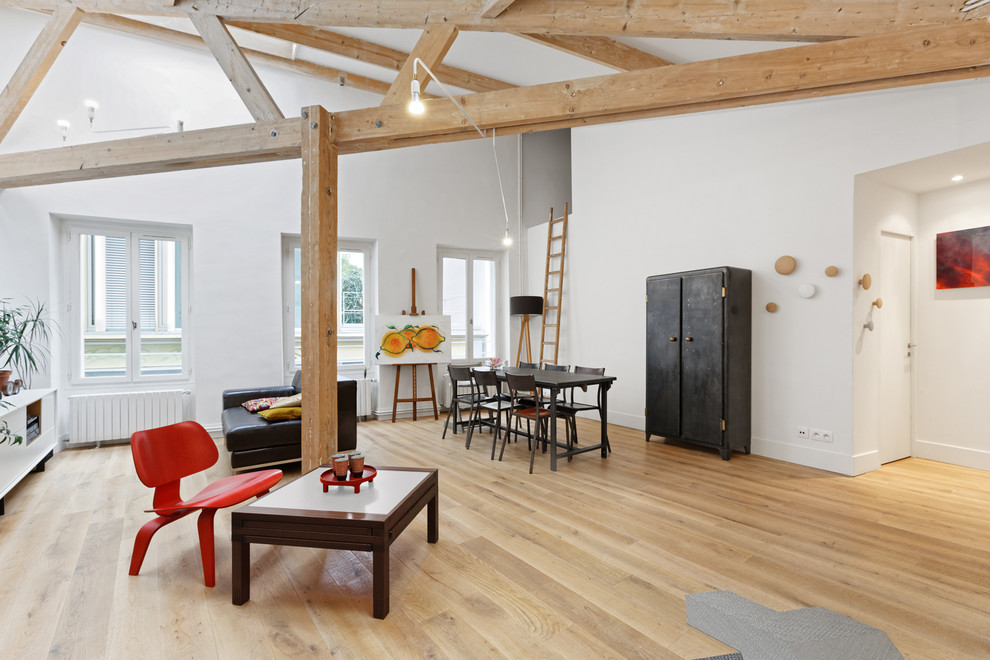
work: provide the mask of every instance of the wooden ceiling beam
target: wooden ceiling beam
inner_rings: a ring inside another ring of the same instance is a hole
[[[791,92],[781,92],[695,103],[687,103],[669,107],[623,112],[605,115],[524,123],[498,128],[498,136],[540,132],[552,130],[577,128],[612,123],[763,105],[890,89],[936,83],[990,77],[990,65],[960,69],[947,72],[936,72],[891,78],[878,81],[866,81]],[[372,151],[476,139],[479,133],[472,127],[447,134],[397,138],[384,143],[378,139],[348,141],[346,153],[363,153]]]
[[[990,25],[979,21],[948,27],[919,28],[891,36],[854,39],[563,82],[459,97],[473,118],[484,128],[498,127],[500,135],[616,121],[964,79],[990,75]],[[0,188],[21,186],[299,157],[299,121],[274,122],[0,156]],[[341,154],[468,139],[478,135],[463,116],[444,99],[427,102],[427,113],[413,118],[402,108],[392,107],[342,112],[334,115],[335,138]],[[268,126],[277,131],[279,139],[265,139]],[[279,132],[295,130],[292,139]]]
[[[425,69],[420,68],[414,77],[414,62],[418,57],[431,71],[442,62],[457,36],[458,32],[455,26],[446,24],[428,26],[422,33],[416,45],[397,75],[391,87],[380,105],[405,105],[410,99],[411,82],[415,77],[421,84],[421,89],[425,89],[431,81]]]
[[[949,24],[990,15],[990,5],[961,13],[962,0],[787,0],[682,0],[675,2],[628,2],[624,0],[550,0],[513,3],[495,18],[482,17],[489,0],[374,0],[313,0],[302,5],[296,0],[178,0],[175,7],[167,7],[157,0],[68,0],[72,5],[93,13],[180,15],[190,11],[224,17],[227,21],[267,22],[319,26],[408,28],[421,29],[425,24],[449,22],[462,30],[480,30],[525,33],[577,34],[595,36],[626,36],[811,41],[880,34],[916,26]],[[0,0],[0,5],[50,11],[66,4],[66,0]]]
[[[606,37],[539,34],[523,34],[518,35],[530,40],[620,71],[626,71],[671,65],[672,62]]]
[[[7,188],[221,166],[299,158],[301,151],[301,119],[295,118],[235,126],[164,134],[5,155],[0,156],[0,188]]]
[[[227,21],[228,25],[241,28],[333,54],[382,67],[394,71],[399,71],[408,59],[410,54],[353,37],[323,29],[296,25],[280,25],[268,23],[257,23],[237,21]],[[442,64],[432,70],[443,83],[470,91],[481,92],[512,88],[512,84],[475,73]]]
[[[4,139],[53,64],[69,38],[82,18],[82,12],[74,7],[61,7],[53,13],[4,88],[0,95],[0,142]]]
[[[341,86],[346,86],[383,95],[388,91],[390,85],[385,82],[302,60],[292,60],[271,53],[242,48],[242,52],[255,64],[262,64],[332,82]],[[108,29],[135,36],[152,39],[198,50],[209,50],[201,38],[196,35],[135,20],[107,14],[84,14],[82,21],[87,24]]]
[[[274,100],[252,66],[218,17],[191,13],[189,18],[254,119],[260,121],[283,119],[284,117]]]
[[[858,38],[719,59],[675,65],[488,93],[462,96],[458,99],[481,129],[495,127],[501,129],[665,109],[721,101],[743,105],[753,97],[776,93],[778,101],[817,89],[872,81],[883,88],[884,82],[920,74],[945,73],[948,77],[956,70],[990,65],[990,25],[982,22],[966,22],[955,26],[919,28],[884,37]],[[336,115],[337,136],[341,154],[371,148],[392,148],[396,141],[428,135],[443,142],[443,136],[473,130],[459,111],[441,99],[426,102],[426,113],[414,117],[401,108],[383,107],[343,112]]]

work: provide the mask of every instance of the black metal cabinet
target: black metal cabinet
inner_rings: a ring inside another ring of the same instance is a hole
[[[647,279],[646,414],[646,439],[656,435],[720,449],[722,459],[728,460],[733,450],[749,453],[751,434],[751,359],[752,273],[746,269],[724,267],[654,276]]]

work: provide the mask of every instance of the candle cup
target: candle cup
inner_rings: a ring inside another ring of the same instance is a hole
[[[359,477],[363,476],[365,458],[362,452],[354,452],[350,454],[349,463],[349,468],[353,477]]]
[[[334,455],[332,465],[334,473],[337,479],[342,481],[347,479],[349,465],[348,456],[341,454],[339,455]]]

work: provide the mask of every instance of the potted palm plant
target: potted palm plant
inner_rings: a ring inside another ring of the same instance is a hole
[[[5,391],[13,370],[16,370],[25,383],[29,383],[34,373],[46,367],[49,354],[49,345],[53,323],[47,316],[46,305],[40,302],[31,302],[15,307],[9,299],[0,299],[0,391]],[[0,425],[0,444],[7,442],[18,444],[21,439],[12,433],[5,422]],[[0,408],[5,403],[0,400]]]

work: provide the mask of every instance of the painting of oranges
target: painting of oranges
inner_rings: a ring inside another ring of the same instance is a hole
[[[433,359],[423,359],[424,362],[446,361],[450,358],[444,358],[446,337],[449,332],[442,329],[436,324],[417,322],[407,323],[385,323],[380,334],[381,340],[379,349],[375,356],[377,360],[399,358],[408,354],[410,358],[426,358],[425,354],[429,354]],[[419,321],[405,316],[406,321]]]

